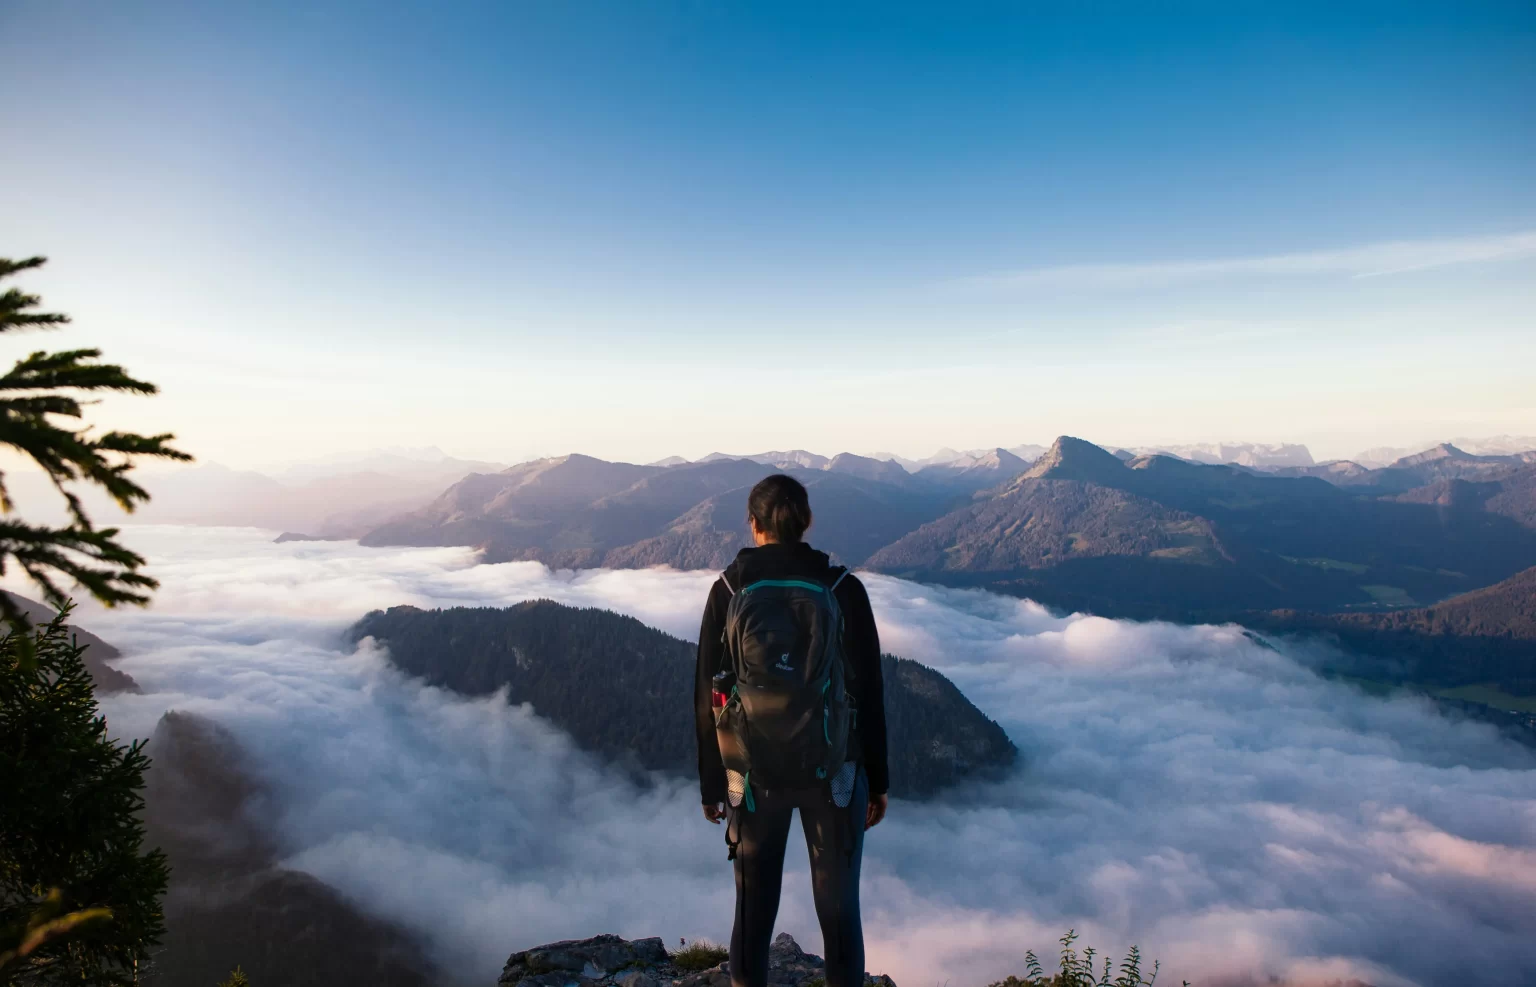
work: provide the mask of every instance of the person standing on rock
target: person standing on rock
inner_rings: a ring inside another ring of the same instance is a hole
[[[827,987],[861,987],[866,972],[858,890],[864,833],[885,818],[888,802],[887,744],[880,646],[868,595],[860,581],[802,540],[813,519],[805,487],[789,475],[773,475],[756,484],[748,498],[748,519],[756,547],[743,549],[711,588],[700,631],[695,689],[699,773],[704,815],[713,824],[724,822],[738,892],[728,960],[733,987],[766,987],[771,940],[780,898],[784,858],[793,812],[798,809],[810,856],[815,905],[824,940]]]

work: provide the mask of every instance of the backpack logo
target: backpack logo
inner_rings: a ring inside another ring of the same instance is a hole
[[[779,670],[788,671],[793,671],[795,670],[789,662],[790,657],[788,653],[782,653],[774,667]]]

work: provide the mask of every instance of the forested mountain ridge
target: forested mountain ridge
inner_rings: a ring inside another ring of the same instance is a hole
[[[460,608],[427,611],[405,605],[368,614],[347,632],[354,643],[370,636],[387,649],[392,664],[432,684],[468,695],[485,695],[505,686],[510,703],[530,703],[535,712],[567,732],[581,747],[635,768],[689,774],[694,769],[696,752],[692,703],[696,646],[609,610],[572,608],[543,599],[504,608]],[[921,798],[969,777],[1007,768],[1018,753],[1001,728],[975,708],[943,675],[919,663],[884,657],[892,795]]]
[[[1271,631],[1325,634],[1354,654],[1382,659],[1385,678],[1449,687],[1490,684],[1514,695],[1536,696],[1536,570],[1535,566],[1498,583],[1425,607],[1378,613],[1324,614],[1289,611],[1244,615],[1244,624]]]

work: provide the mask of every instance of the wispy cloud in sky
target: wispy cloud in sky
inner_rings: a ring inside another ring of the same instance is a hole
[[[1236,277],[1288,277],[1331,276],[1349,278],[1369,278],[1451,266],[1536,256],[1536,230],[1488,236],[1390,241],[1338,249],[1214,259],[1046,266],[960,279],[962,285],[985,288],[1128,289]]]

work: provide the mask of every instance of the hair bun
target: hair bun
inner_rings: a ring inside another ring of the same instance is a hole
[[[812,517],[807,490],[799,481],[785,474],[776,474],[763,479],[753,487],[748,499],[748,514],[758,529],[780,543],[798,543],[810,526]]]

